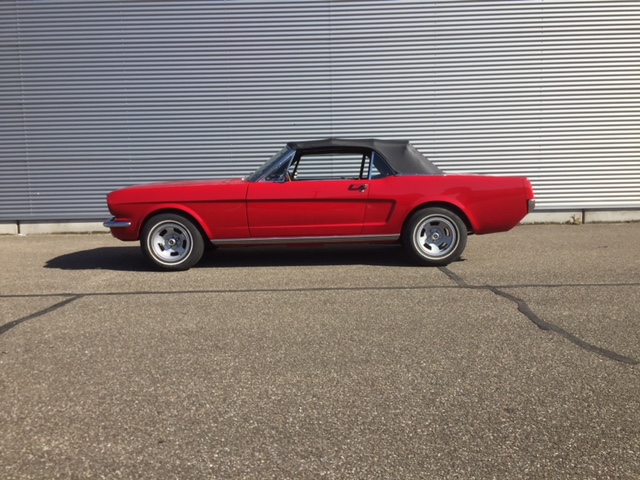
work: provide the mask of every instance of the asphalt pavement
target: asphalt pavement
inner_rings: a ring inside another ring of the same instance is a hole
[[[0,236],[3,265],[0,281],[0,478],[298,479],[441,478],[464,479],[640,479],[640,223],[574,225],[525,225],[503,234],[471,237],[461,260],[443,268],[416,267],[396,246],[358,246],[305,248],[219,249],[206,255],[201,265],[186,272],[166,273],[149,270],[136,244],[121,243],[107,235]]]

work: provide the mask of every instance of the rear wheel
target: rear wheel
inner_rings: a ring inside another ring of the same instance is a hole
[[[173,271],[186,270],[198,263],[204,253],[204,240],[197,226],[189,219],[177,214],[162,214],[151,217],[145,224],[140,237],[141,249],[152,265],[160,269]]]
[[[432,207],[422,209],[414,213],[405,224],[402,235],[402,242],[409,255],[419,263],[432,266],[444,266],[458,259],[466,247],[467,235],[467,229],[460,217],[451,211],[443,208]]]

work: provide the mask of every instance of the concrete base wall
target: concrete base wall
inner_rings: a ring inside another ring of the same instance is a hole
[[[640,210],[598,211],[576,210],[574,211],[550,212],[534,212],[526,216],[521,223],[526,224],[555,223],[559,224],[604,223],[631,222],[640,221]],[[109,233],[108,229],[103,226],[101,222],[26,222],[8,223],[0,223],[0,235],[25,235],[48,234],[79,233]]]
[[[41,222],[18,222],[20,223],[0,224],[0,234],[15,234],[26,235],[49,234],[82,233],[108,233],[109,229],[105,228],[101,222],[49,222],[45,223]]]
[[[14,235],[18,234],[18,225],[15,223],[0,223],[0,235]]]
[[[574,211],[550,212],[534,212],[526,216],[521,223],[525,224],[548,223],[566,223],[571,224],[594,223],[608,223],[631,222],[640,221],[640,210],[593,211],[587,210],[578,210]]]
[[[640,221],[640,210],[631,210],[627,211],[617,211],[613,212],[599,211],[584,211],[584,223],[608,223],[613,221],[618,222],[635,222]]]
[[[528,215],[522,220],[521,224],[559,223],[557,224],[566,223],[575,223],[573,224],[583,223],[583,211],[564,211],[562,212],[534,212]]]

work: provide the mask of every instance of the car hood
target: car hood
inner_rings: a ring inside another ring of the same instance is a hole
[[[207,180],[191,180],[175,182],[157,183],[128,187],[111,192],[107,197],[109,205],[128,203],[151,203],[185,201],[205,201],[214,199],[220,196],[227,199],[244,198],[248,182],[241,178],[235,179]]]
[[[176,188],[208,187],[221,185],[240,184],[246,183],[245,179],[239,178],[234,179],[225,179],[203,180],[189,180],[169,182],[144,184],[123,188],[121,191],[137,189],[135,190],[169,189]]]

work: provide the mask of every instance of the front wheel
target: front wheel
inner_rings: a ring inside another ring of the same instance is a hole
[[[466,247],[467,235],[467,229],[460,217],[451,211],[443,208],[432,207],[422,209],[414,213],[405,224],[402,235],[402,242],[409,255],[419,263],[432,266],[444,266],[458,259]]]
[[[204,250],[204,240],[199,230],[193,222],[181,215],[175,214],[161,214],[150,218],[145,224],[142,231],[140,241],[142,251],[153,266],[165,270],[179,271],[188,269],[195,265],[202,257]]]

